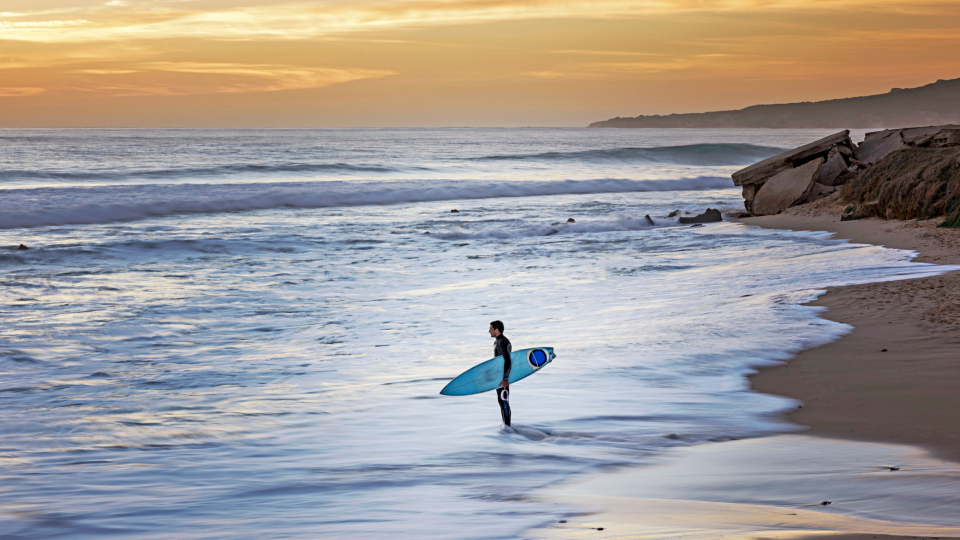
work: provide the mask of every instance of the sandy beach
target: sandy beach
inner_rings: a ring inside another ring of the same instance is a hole
[[[801,434],[705,445],[679,450],[661,464],[598,475],[565,486],[544,497],[576,506],[588,505],[596,511],[537,529],[534,536],[549,538],[855,538],[960,538],[955,519],[960,489],[960,417],[956,414],[960,401],[956,388],[960,364],[960,271],[935,277],[833,288],[809,305],[827,308],[822,317],[853,326],[853,331],[837,341],[802,352],[786,364],[761,370],[749,380],[754,391],[791,397],[803,404],[787,417],[804,430]],[[772,216],[741,219],[744,224],[768,228],[832,232],[835,238],[919,252],[916,262],[960,266],[960,231],[935,227],[941,220],[899,222],[874,219],[840,222],[840,206],[829,199]]]
[[[810,427],[810,434],[870,441],[920,445],[947,459],[960,460],[960,394],[955,390],[960,371],[960,271],[930,278],[833,288],[810,305],[828,308],[822,317],[854,326],[853,332],[838,341],[802,353],[785,365],[764,370],[752,378],[752,385],[757,391],[793,397],[806,403],[789,417],[793,422]],[[836,213],[799,208],[781,215],[744,219],[745,223],[764,227],[835,232],[835,238],[920,252],[917,262],[960,266],[960,231],[935,227],[940,220],[895,222],[874,219],[840,222]]]

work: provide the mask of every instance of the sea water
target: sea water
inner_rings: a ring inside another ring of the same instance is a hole
[[[776,415],[798,405],[792,400],[750,392],[744,375],[850,330],[800,305],[830,286],[923,276],[939,270],[910,262],[911,253],[832,240],[824,233],[773,231],[727,222],[695,227],[679,224],[671,212],[741,211],[742,199],[728,176],[738,168],[829,134],[821,131],[506,129],[135,130],[0,130],[0,536],[7,538],[262,539],[266,538],[507,539],[571,510],[535,501],[528,494],[577,475],[650,461],[669,447],[791,431]],[[512,386],[513,427],[503,428],[493,393],[453,398],[437,394],[450,378],[493,355],[488,323],[502,319],[515,348],[554,346],[558,357],[540,373]]]

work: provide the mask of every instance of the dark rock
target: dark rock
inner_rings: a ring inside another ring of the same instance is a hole
[[[703,224],[701,223],[698,223],[691,225],[691,227],[703,227]]]
[[[857,177],[859,169],[855,165],[846,169],[834,182],[834,187],[838,187],[843,185],[853,179]]]
[[[836,185],[836,181],[849,166],[838,149],[834,148],[829,154],[825,162],[821,168],[817,182],[825,186],[832,186]]]
[[[879,161],[891,153],[910,147],[904,140],[902,132],[906,130],[899,129],[897,130],[889,130],[867,134],[864,141],[855,149],[854,157],[860,162],[870,165]]]
[[[560,520],[559,523],[567,523],[567,520]]]
[[[938,147],[943,147],[960,145],[960,129],[943,129],[932,137],[932,145]]]
[[[460,243],[462,244],[457,244],[458,247],[462,247],[470,245],[467,243]]]
[[[736,214],[733,217],[737,219],[753,217],[752,213],[746,212],[740,212]]]
[[[804,204],[817,201],[830,195],[836,191],[836,188],[823,185],[819,182],[814,184],[813,188],[807,197],[801,202]]]
[[[841,215],[840,221],[849,221],[862,219],[862,216],[858,213],[852,212]]]
[[[926,143],[929,144],[940,133],[944,131],[960,130],[960,125],[940,125],[936,126],[929,126],[908,128],[904,128],[901,135],[904,142],[911,146],[922,146]]]
[[[817,180],[823,159],[818,158],[797,168],[785,170],[770,178],[757,193],[752,205],[748,210],[755,215],[773,215],[802,202],[810,193]]]
[[[655,223],[649,215],[645,215],[645,218],[649,225],[653,226]]]
[[[718,222],[722,221],[722,216],[720,210],[708,208],[704,213],[693,217],[679,217],[679,223],[683,224],[696,223],[702,224],[703,223]]]
[[[458,213],[461,212],[457,209],[453,209],[449,212],[452,213]]]
[[[427,231],[422,234],[424,234],[428,235],[431,234],[429,231]]]
[[[887,352],[887,349],[882,349],[881,352]]]
[[[18,250],[26,250],[31,249],[29,248],[23,244],[19,244]]]
[[[824,501],[820,503],[823,506],[829,505],[833,503],[830,501]]]
[[[677,217],[681,212],[680,210],[676,210],[672,212],[666,217],[670,218]]]
[[[565,222],[568,223],[575,223],[575,219],[573,218],[567,218],[569,219]]]
[[[892,471],[898,471],[901,469],[898,467],[889,467],[889,470]]]

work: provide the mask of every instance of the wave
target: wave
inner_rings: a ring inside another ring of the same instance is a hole
[[[628,147],[624,148],[565,152],[549,152],[532,154],[494,155],[474,159],[482,161],[571,161],[602,162],[650,162],[708,166],[749,164],[772,156],[782,152],[782,148],[739,143],[699,144],[645,148]]]
[[[0,199],[0,229],[123,222],[180,214],[207,214],[283,208],[316,208],[517,197],[636,192],[706,190],[732,188],[731,180],[726,177],[695,177],[669,180],[602,179],[582,181],[538,181],[490,183],[437,183],[387,182],[368,183],[328,182],[271,184],[220,184],[148,185],[15,189],[3,190]]]
[[[86,181],[90,180],[101,181],[116,181],[134,178],[152,180],[160,180],[180,178],[198,178],[228,176],[239,174],[256,174],[263,175],[287,173],[389,173],[405,171],[424,171],[430,169],[422,167],[408,167],[402,168],[368,164],[328,163],[281,163],[268,165],[254,164],[238,164],[209,167],[195,167],[115,170],[59,171],[26,170],[6,169],[0,171],[0,178],[11,180]]]
[[[470,231],[459,226],[437,232],[431,234],[431,238],[453,241],[462,240],[507,239],[560,235],[632,231],[636,231],[654,228],[645,218],[634,218],[626,216],[621,216],[611,220],[600,220],[584,223],[557,223],[553,225],[536,225],[513,230],[492,230]],[[678,220],[663,220],[658,226],[675,225]]]

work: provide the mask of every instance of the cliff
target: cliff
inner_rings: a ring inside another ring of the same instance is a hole
[[[589,124],[589,128],[831,128],[840,129],[863,128],[878,128],[901,125],[928,125],[960,123],[960,79],[944,80],[917,88],[903,89],[895,88],[886,94],[813,102],[753,106],[738,110],[701,113],[642,116],[631,118],[616,118]]]

